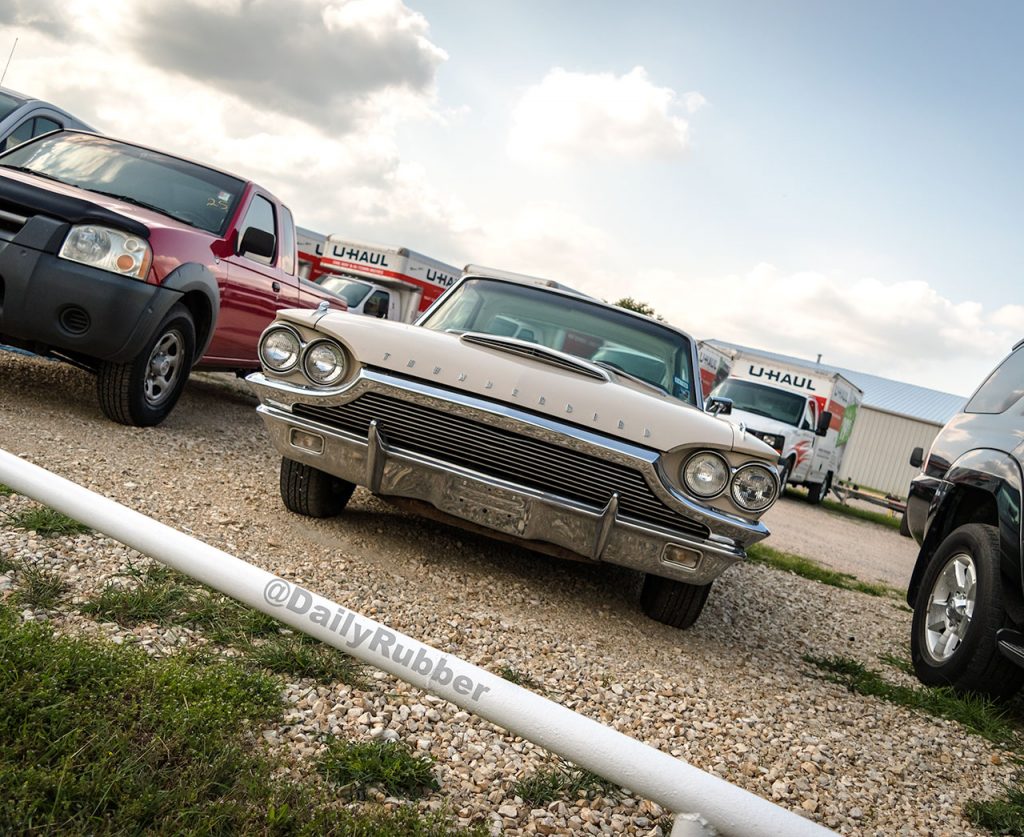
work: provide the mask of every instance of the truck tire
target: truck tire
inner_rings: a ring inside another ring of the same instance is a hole
[[[190,374],[195,352],[195,329],[192,315],[186,307],[179,303],[171,308],[150,339],[135,358],[125,363],[101,362],[98,368],[97,383],[98,396],[101,409],[109,419],[122,424],[141,427],[154,426],[163,421],[174,407]]]
[[[641,594],[641,606],[644,613],[656,621],[681,629],[686,629],[694,624],[702,612],[711,588],[711,583],[703,585],[696,585],[648,574],[645,578]]]
[[[780,489],[779,493],[780,497],[784,492],[793,468],[793,458],[787,458],[780,467]]]
[[[949,686],[959,692],[975,693],[1001,699],[1014,695],[1024,682],[1024,670],[1000,654],[996,632],[1009,625],[1004,603],[1000,570],[1000,532],[995,526],[973,523],[957,527],[940,545],[933,555],[923,576],[915,602],[911,640],[911,655],[915,672],[922,683],[931,686]]]
[[[352,495],[355,488],[354,484],[340,479],[308,465],[282,457],[280,469],[280,493],[285,506],[291,511],[308,517],[323,518],[335,516],[342,512]]]
[[[808,493],[807,498],[809,503],[816,505],[820,504],[827,495],[831,488],[831,474],[830,472],[822,483],[808,483]]]

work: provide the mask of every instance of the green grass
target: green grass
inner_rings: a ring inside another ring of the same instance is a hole
[[[423,817],[413,809],[348,811],[339,806],[334,793],[315,784],[300,786],[280,777],[278,762],[253,743],[262,727],[280,721],[282,705],[278,680],[230,661],[177,657],[156,661],[137,649],[91,640],[58,637],[34,622],[22,626],[11,608],[0,605],[0,764],[0,833],[72,835],[170,834],[381,837],[446,837],[463,834],[483,837],[485,829],[457,830],[441,814]]]
[[[805,655],[803,660],[824,672],[824,679],[843,685],[853,692],[879,698],[930,715],[955,721],[970,731],[1002,746],[1015,747],[1020,745],[1019,729],[1006,706],[981,696],[959,695],[948,688],[916,688],[891,683],[856,660],[842,657],[820,657]],[[903,670],[905,661],[887,656],[885,661]]]
[[[42,537],[50,537],[86,533],[91,531],[88,527],[74,520],[59,512],[47,507],[35,507],[16,514],[4,513],[13,527],[33,531]]]
[[[362,666],[349,656],[331,647],[300,634],[281,634],[282,625],[271,617],[209,589],[162,565],[155,564],[143,572],[130,566],[125,575],[132,579],[130,583],[108,584],[97,597],[83,605],[82,612],[128,627],[148,623],[185,626],[202,631],[212,642],[242,650],[246,661],[275,673],[362,685]]]
[[[18,562],[8,556],[4,553],[0,552],[0,574],[6,574],[16,569],[20,566]]]
[[[0,483],[0,496],[12,496],[15,492],[11,488],[4,484]]]
[[[900,517],[848,505],[830,500],[823,500],[821,504],[824,508],[837,513],[876,523],[898,531],[900,527]]]
[[[1018,774],[1015,778],[1015,784],[1007,786],[1004,795],[998,798],[979,801],[971,800],[965,805],[964,813],[971,822],[998,835],[1024,835],[1024,775]]]
[[[557,800],[572,802],[578,799],[599,796],[608,796],[615,793],[616,786],[590,771],[576,766],[565,760],[560,760],[550,767],[544,768],[517,781],[513,788],[513,793],[534,807],[546,805]]]
[[[509,682],[543,694],[544,690],[541,683],[531,677],[528,673],[514,667],[508,666],[503,666],[498,672],[499,676]]]
[[[334,738],[317,762],[318,770],[331,781],[356,798],[364,798],[370,787],[377,787],[387,795],[414,799],[439,788],[433,772],[433,761],[428,755],[416,755],[405,742],[377,741],[354,743]]]
[[[861,592],[872,596],[881,597],[901,594],[884,584],[864,582],[852,575],[827,568],[812,560],[790,553],[783,552],[761,544],[755,544],[747,549],[748,558],[751,562],[770,566],[782,570],[831,586]]]
[[[19,604],[34,608],[47,610],[55,608],[66,596],[68,591],[68,584],[60,575],[51,571],[29,566],[24,566],[19,569],[16,584],[15,600]]]

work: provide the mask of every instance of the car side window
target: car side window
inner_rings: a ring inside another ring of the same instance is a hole
[[[15,128],[3,141],[2,150],[5,151],[31,139],[35,135],[33,132],[33,119],[27,119]]]
[[[63,128],[60,124],[53,120],[45,117],[35,118],[32,130],[32,137],[38,136]]]
[[[1004,360],[989,376],[970,400],[965,409],[966,413],[998,414],[1004,412],[1024,396],[1024,346],[1021,346]]]
[[[255,195],[246,213],[240,232],[240,240],[244,237],[247,230],[251,228],[256,228],[264,231],[276,237],[276,228],[274,207],[270,201],[259,195]],[[250,252],[245,254],[245,258],[269,265],[274,263],[274,258],[262,256]]]

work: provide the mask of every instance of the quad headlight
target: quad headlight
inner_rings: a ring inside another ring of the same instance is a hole
[[[58,254],[61,258],[140,280],[146,280],[152,260],[152,251],[148,242],[143,238],[108,227],[94,224],[72,226]]]
[[[747,464],[738,469],[733,477],[731,485],[731,497],[738,506],[746,510],[756,512],[766,509],[775,501],[779,492],[779,483],[777,475],[767,467],[759,464]]]
[[[689,491],[700,498],[709,499],[720,495],[728,485],[730,472],[728,465],[720,455],[706,450],[695,454],[688,459],[683,467],[681,476],[684,484]]]
[[[334,383],[344,376],[347,366],[343,351],[338,345],[328,341],[318,341],[307,346],[304,354],[303,367],[305,374],[313,383],[324,386]]]
[[[298,360],[301,349],[301,342],[298,335],[290,328],[279,326],[270,329],[265,332],[260,342],[259,349],[259,356],[262,363],[270,370],[279,373],[287,372],[295,366]]]

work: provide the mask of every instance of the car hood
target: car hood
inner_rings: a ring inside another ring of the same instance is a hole
[[[577,358],[517,341],[497,340],[487,335],[443,333],[417,326],[344,313],[289,310],[277,315],[329,335],[344,344],[361,364],[507,404],[655,450],[666,451],[695,442],[774,460],[778,455],[767,446],[724,421],[647,386],[609,372]],[[538,349],[543,355],[535,358],[507,348]]]
[[[788,435],[796,430],[795,426],[778,420],[755,413],[734,409],[729,415],[723,417],[733,425],[745,427],[759,432],[777,435]]]

